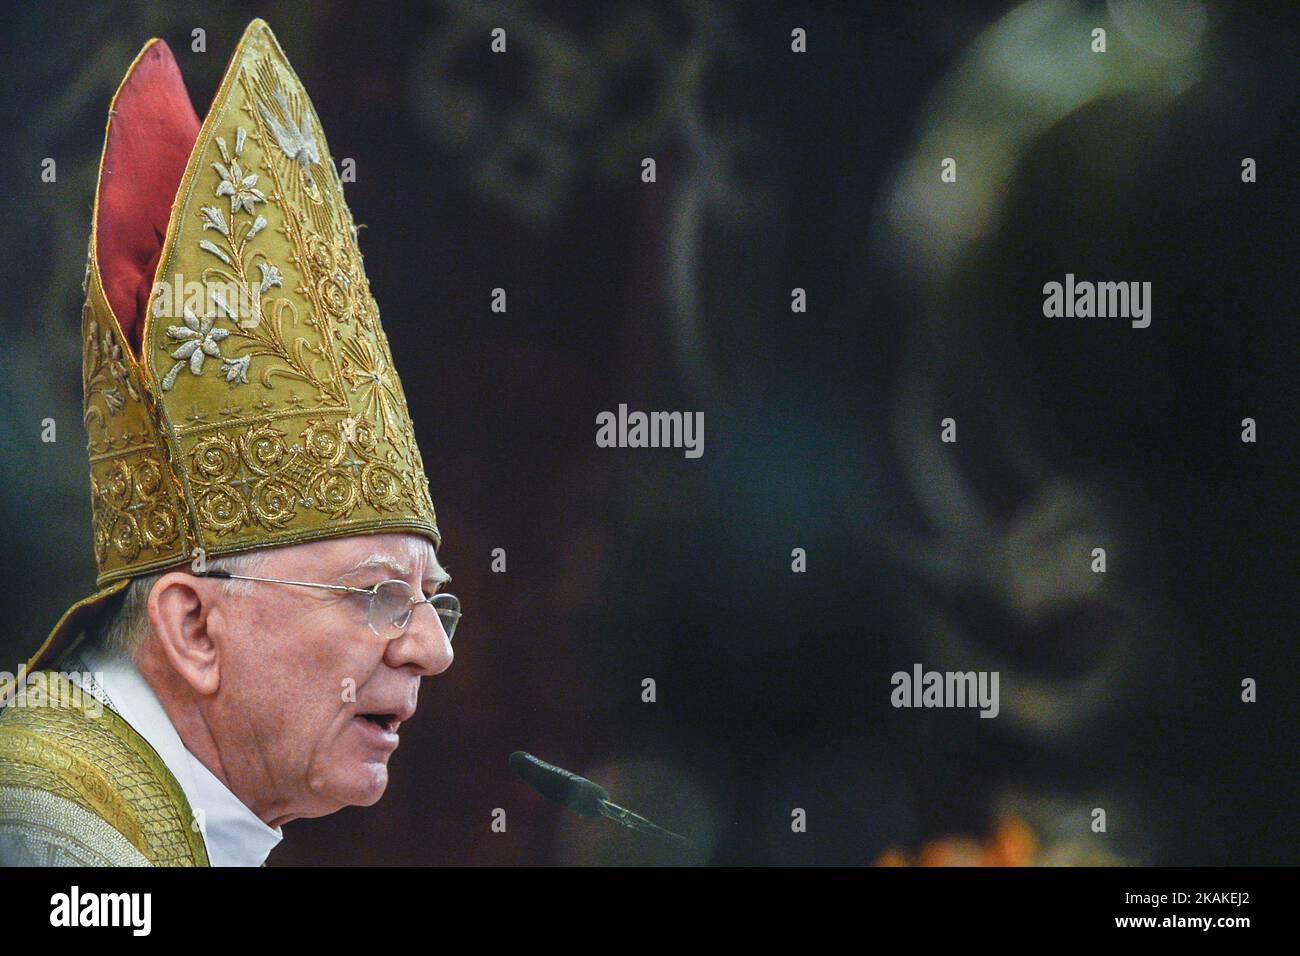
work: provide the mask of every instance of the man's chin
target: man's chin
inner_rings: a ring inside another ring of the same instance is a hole
[[[351,799],[347,800],[348,805],[363,806],[371,806],[380,800],[387,788],[389,777],[386,757],[381,761],[373,761],[362,764],[357,769],[349,790]]]
[[[316,765],[323,771],[316,776],[321,785],[315,788],[317,793],[339,808],[346,806],[371,806],[380,800],[387,788],[389,780],[388,762],[396,745],[394,741],[380,739],[377,743],[370,728],[353,728],[339,739],[328,759]]]
[[[316,803],[323,809],[321,813],[311,814],[315,816],[336,812],[347,806],[371,806],[381,799],[387,788],[389,777],[386,756],[378,758],[371,756],[364,760],[355,758],[335,763],[328,772],[316,775],[313,788]]]

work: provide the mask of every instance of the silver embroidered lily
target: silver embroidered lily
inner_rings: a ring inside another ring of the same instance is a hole
[[[222,369],[228,382],[247,383],[247,373],[252,356],[245,355],[235,359],[223,358]]]
[[[245,174],[238,162],[234,161],[223,138],[217,137],[216,142],[224,162],[216,162],[212,164],[222,179],[216,190],[216,196],[230,195],[231,199],[231,214],[232,218],[243,208],[251,214],[255,214],[255,202],[266,202],[265,196],[257,187],[258,176],[254,173]],[[237,130],[235,156],[242,154],[247,132],[242,127]],[[213,219],[208,209],[204,209],[205,227],[222,228]],[[229,235],[229,229],[220,229],[224,234]]]
[[[216,228],[222,236],[229,236],[229,227],[223,213],[218,207],[213,206],[211,207],[202,207],[201,211],[203,219],[203,229]]]
[[[274,286],[283,286],[282,275],[279,270],[275,265],[259,261],[258,265],[262,273],[262,279],[260,283],[259,290],[264,293]]]
[[[218,343],[229,335],[229,330],[215,327],[216,315],[200,318],[190,308],[186,307],[183,314],[184,326],[172,326],[167,329],[167,337],[182,341],[181,345],[171,353],[171,357],[178,360],[163,380],[162,387],[165,391],[172,387],[181,368],[188,363],[192,374],[199,375],[202,371],[205,357],[222,358]]]
[[[237,214],[241,208],[245,209],[251,214],[255,212],[255,202],[265,202],[265,195],[256,186],[258,178],[255,172],[245,175],[238,162],[233,162],[227,167],[219,162],[213,164],[223,180],[216,189],[216,196],[230,195],[231,215]]]

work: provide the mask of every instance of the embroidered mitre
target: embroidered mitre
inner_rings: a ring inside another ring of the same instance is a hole
[[[439,546],[440,536],[406,401],[365,274],[353,222],[316,111],[267,24],[255,19],[237,46],[205,120],[199,126],[170,52],[162,41],[150,41],[133,64],[110,108],[89,252],[82,323],[84,397],[99,591],[68,610],[28,669],[48,664],[131,578],[184,563],[201,550],[207,557],[343,535],[396,530],[423,534]]]

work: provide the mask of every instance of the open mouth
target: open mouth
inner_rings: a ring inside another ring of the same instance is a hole
[[[392,714],[367,713],[367,714],[358,715],[363,719],[388,732],[396,732],[398,723],[396,715]]]

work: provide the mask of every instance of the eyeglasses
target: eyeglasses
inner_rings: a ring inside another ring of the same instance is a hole
[[[211,569],[197,576],[319,588],[368,596],[367,625],[374,634],[392,641],[403,634],[417,606],[421,604],[429,604],[438,616],[449,642],[452,640],[461,616],[460,602],[453,594],[442,592],[426,597],[403,580],[395,579],[385,580],[369,588],[360,588],[343,585],[307,582],[242,575]]]

